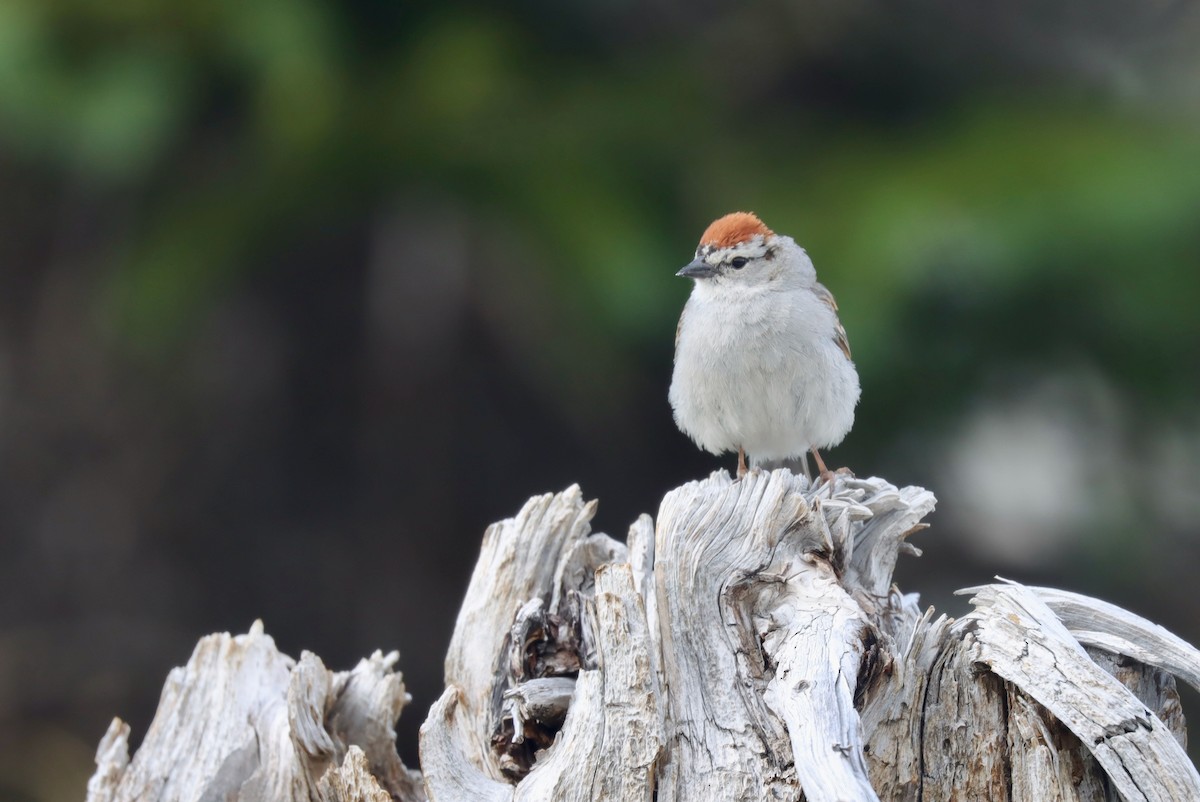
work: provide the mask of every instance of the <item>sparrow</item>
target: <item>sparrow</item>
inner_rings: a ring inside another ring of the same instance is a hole
[[[852,426],[861,388],[845,330],[839,320],[833,294],[817,280],[815,269],[805,250],[790,237],[774,233],[753,213],[735,212],[715,220],[702,235],[694,260],[675,274],[695,281],[677,327],[673,375],[668,397],[678,427],[702,449],[718,455],[732,450],[738,453],[737,477],[746,475],[748,453],[752,464],[801,457],[811,450],[822,479],[833,479],[818,451],[840,444]]]

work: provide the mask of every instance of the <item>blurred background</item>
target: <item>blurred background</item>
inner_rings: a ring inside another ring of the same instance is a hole
[[[1200,641],[1194,573],[1200,557],[1200,5],[1186,2],[830,3],[619,1],[420,4],[379,0],[172,3],[152,0],[6,0],[0,4],[0,799],[81,800],[97,742],[114,714],[144,735],[166,675],[210,631],[244,632],[260,616],[285,653],[313,650],[336,670],[377,649],[398,649],[413,701],[398,725],[400,754],[416,765],[416,728],[441,689],[441,662],[483,530],[536,494],[578,483],[601,503],[595,527],[619,537],[670,488],[735,462],[698,452],[674,427],[666,400],[676,319],[690,285],[675,277],[710,219],[743,208],[805,245],[840,304],[864,386],[857,426],[829,462],[936,491],[940,507],[897,581],[953,615],[966,607],[951,591],[998,575],[1100,595]]]

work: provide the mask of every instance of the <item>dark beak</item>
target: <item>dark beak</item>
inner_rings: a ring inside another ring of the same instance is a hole
[[[702,259],[696,259],[677,272],[676,276],[698,279],[708,278],[716,274],[717,268]]]

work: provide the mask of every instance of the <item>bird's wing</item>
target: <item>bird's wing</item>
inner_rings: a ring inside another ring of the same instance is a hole
[[[838,307],[833,295],[823,284],[817,283],[814,288],[816,296],[833,311],[835,320],[835,329],[834,340],[845,355],[847,359],[851,359],[851,351],[846,332],[837,315]]]

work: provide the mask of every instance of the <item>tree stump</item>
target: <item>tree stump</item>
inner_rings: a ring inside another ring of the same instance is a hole
[[[446,688],[421,727],[421,776],[404,768],[396,757],[392,727],[406,698],[392,658],[376,655],[351,672],[332,674],[307,652],[297,664],[277,653],[259,627],[238,639],[215,635],[202,641],[187,668],[171,673],[151,732],[131,764],[127,757],[127,727],[116,721],[100,747],[88,802],[134,799],[495,800],[946,800],[1177,800],[1200,799],[1200,777],[1184,751],[1184,724],[1172,674],[1200,688],[1200,653],[1170,633],[1119,608],[1072,593],[1005,582],[969,589],[974,610],[957,621],[935,616],[892,585],[893,568],[935,503],[931,493],[878,480],[838,477],[835,489],[779,469],[734,480],[723,472],[676,489],[663,499],[656,524],[646,515],[632,525],[626,544],[589,530],[596,502],[584,503],[579,487],[529,500],[517,516],[488,528],[446,660]]]

